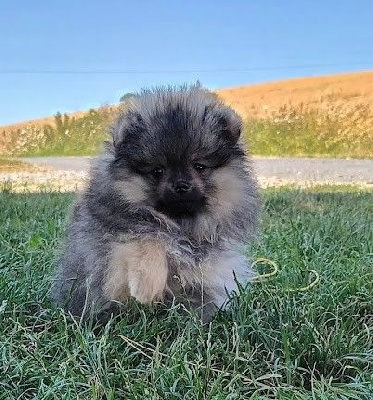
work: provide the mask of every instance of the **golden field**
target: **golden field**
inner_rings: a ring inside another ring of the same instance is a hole
[[[372,111],[373,107],[373,71],[355,73],[330,75],[315,77],[298,78],[241,87],[217,90],[219,96],[233,107],[245,118],[254,117],[260,117],[264,118],[279,113],[283,107],[296,109],[300,107],[317,108],[325,111],[332,110],[343,107],[348,108],[353,108],[362,104],[368,105]]]
[[[234,88],[217,90],[218,96],[231,106],[244,118],[245,124],[244,134],[252,153],[259,155],[286,156],[326,156],[339,157],[372,158],[373,138],[373,71],[293,79]],[[117,110],[117,105],[68,115],[61,115],[0,127],[0,154],[29,154],[50,155],[57,154],[91,154],[96,151],[105,134],[107,127]]]
[[[250,144],[251,150],[254,154],[274,156],[291,156],[373,158],[373,71],[294,79],[235,88],[218,90],[218,95],[235,109],[245,120],[245,136]]]

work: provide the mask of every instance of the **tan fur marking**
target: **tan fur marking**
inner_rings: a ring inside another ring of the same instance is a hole
[[[229,165],[212,174],[212,179],[216,188],[216,192],[215,196],[209,199],[209,211],[198,216],[194,225],[194,235],[197,240],[206,240],[212,243],[216,240],[218,225],[224,222],[225,218],[230,216],[232,212],[242,200],[245,195],[245,183],[237,174],[233,168],[229,166]]]
[[[115,186],[118,192],[128,201],[132,203],[138,203],[146,200],[148,197],[146,193],[146,185],[142,178],[136,176],[132,176],[124,183],[120,182],[116,182]]]
[[[214,184],[217,189],[217,193],[214,200],[211,204],[215,213],[218,217],[222,215],[226,215],[230,213],[242,199],[245,194],[244,183],[238,176],[234,169],[228,166],[221,169],[213,175]]]
[[[103,287],[103,292],[106,298],[110,300],[123,300],[129,296],[128,279],[128,262],[135,257],[137,247],[138,247],[137,243],[132,243],[120,244],[116,243],[113,247],[106,277],[106,280]]]
[[[131,296],[141,303],[146,304],[162,299],[166,284],[168,273],[168,269],[166,255],[164,247],[158,241],[143,241],[116,245],[113,251],[106,282],[104,286],[104,292],[107,298],[111,300],[122,300]]]

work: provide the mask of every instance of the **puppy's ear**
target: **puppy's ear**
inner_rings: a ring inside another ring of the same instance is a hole
[[[129,135],[138,135],[144,128],[144,123],[143,119],[140,114],[129,110],[119,115],[112,125],[110,130],[110,134],[112,138],[112,142],[115,149],[123,146],[126,140]]]
[[[114,121],[110,127],[110,134],[114,148],[118,148],[119,145],[123,143],[125,136],[127,121],[126,114],[120,114]]]
[[[235,144],[238,140],[241,134],[242,128],[242,120],[231,108],[225,107],[219,111],[218,120],[219,128],[221,129],[222,133],[227,140]]]

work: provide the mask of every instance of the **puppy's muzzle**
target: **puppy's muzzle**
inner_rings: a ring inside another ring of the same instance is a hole
[[[176,193],[182,196],[183,195],[192,191],[192,185],[188,182],[184,180],[180,180],[178,181],[172,185],[172,190]]]
[[[196,186],[194,186],[190,181],[180,179],[179,180],[171,182],[166,187],[162,197],[157,203],[157,209],[171,216],[193,215],[204,207],[206,199]]]

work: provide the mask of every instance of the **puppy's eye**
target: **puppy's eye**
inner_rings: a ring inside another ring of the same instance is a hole
[[[198,171],[200,172],[204,171],[207,167],[206,165],[199,163],[195,163],[194,165],[193,163],[193,168]]]
[[[164,172],[164,168],[162,167],[155,167],[151,172],[151,173],[154,177],[158,177],[162,176]]]

